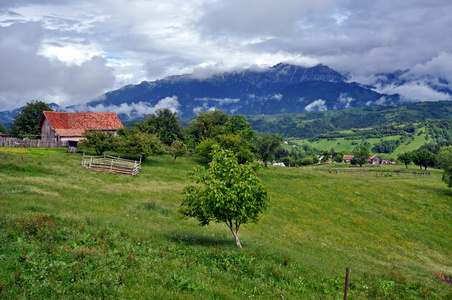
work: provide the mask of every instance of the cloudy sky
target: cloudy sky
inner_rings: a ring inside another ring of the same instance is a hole
[[[256,66],[270,66],[283,61],[310,67],[321,62],[338,71],[348,73],[356,82],[371,83],[375,79],[373,74],[411,68],[408,76],[415,78],[425,75],[439,76],[452,82],[452,1],[448,0],[278,0],[98,0],[94,1],[74,0],[0,0],[0,111],[17,108],[32,100],[50,101],[64,106],[85,103],[107,91],[146,80],[157,80],[169,75],[190,73],[209,74],[217,70],[230,70]],[[421,82],[414,82],[410,86],[396,87],[392,86],[380,87],[387,92],[415,93],[433,99],[438,96]]]

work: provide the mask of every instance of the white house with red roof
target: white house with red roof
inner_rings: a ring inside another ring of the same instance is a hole
[[[98,130],[116,133],[117,129],[123,126],[116,113],[113,112],[99,113],[86,112],[76,113],[58,112],[44,111],[39,122],[39,129],[41,129],[41,137],[42,141],[52,142],[65,141],[78,141],[84,138],[83,133],[87,130]]]

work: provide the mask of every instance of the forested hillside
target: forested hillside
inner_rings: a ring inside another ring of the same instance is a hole
[[[452,117],[452,101],[439,101],[437,102],[424,102],[398,107],[373,106],[354,108],[337,111],[313,112],[267,116],[263,115],[257,116],[248,116],[247,120],[252,123],[254,129],[260,132],[267,132],[279,134],[285,137],[304,139],[332,137],[338,137],[345,133],[336,133],[339,131],[355,129],[372,128],[371,130],[358,132],[362,135],[381,135],[383,131],[388,135],[394,134],[394,128],[387,128],[396,124],[415,123],[423,122],[429,120],[450,120]],[[444,133],[449,131],[448,127],[450,122],[446,122],[440,125],[441,131],[440,135],[438,129],[430,129],[435,132],[434,137],[437,135],[448,136]],[[409,125],[406,129],[408,133],[413,133],[413,125]],[[344,135],[357,135],[352,133]],[[377,127],[382,129],[376,130]]]

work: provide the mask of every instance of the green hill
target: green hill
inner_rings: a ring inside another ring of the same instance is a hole
[[[371,148],[377,146],[373,152],[380,153],[397,154],[403,152],[415,150],[427,143],[434,143],[439,144],[452,140],[452,101],[447,101],[417,103],[399,107],[383,107],[375,106],[360,108],[355,108],[339,111],[314,112],[298,114],[289,114],[269,116],[247,116],[248,121],[253,124],[253,129],[262,132],[269,132],[279,134],[297,146],[306,144],[319,150],[334,149],[334,151],[352,151],[355,146],[365,142]]]
[[[382,127],[397,124],[423,122],[429,120],[452,120],[452,101],[439,101],[437,102],[422,102],[399,107],[373,106],[352,108],[343,110],[310,112],[293,114],[271,115],[247,116],[247,120],[253,124],[253,129],[262,132],[268,132],[280,134],[285,137],[302,138],[311,138],[331,132],[345,130]]]
[[[452,274],[452,236],[451,191],[441,181],[441,171],[431,169],[431,176],[396,176],[397,167],[380,173],[376,168],[357,176],[315,171],[308,168],[292,168],[268,167],[259,173],[271,196],[271,205],[259,224],[245,225],[240,233],[244,249],[239,251],[226,225],[218,224],[201,227],[193,220],[183,220],[177,212],[181,199],[180,192],[188,182],[185,172],[198,164],[207,164],[201,157],[179,158],[173,166],[171,156],[151,157],[145,160],[139,174],[135,177],[89,171],[80,166],[81,154],[68,154],[64,150],[13,148],[0,148],[0,298],[8,299],[27,298],[78,298],[239,299],[247,298],[278,299],[282,295],[287,299],[338,299],[343,297],[345,269],[350,268],[349,299],[450,299],[452,295],[451,285],[437,279],[438,272]]]

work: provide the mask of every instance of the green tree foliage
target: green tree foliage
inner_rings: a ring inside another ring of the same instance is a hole
[[[353,164],[359,164],[362,168],[362,165],[366,164],[368,159],[370,155],[370,151],[369,151],[368,147],[364,146],[359,146],[361,147],[357,147],[353,152],[353,156],[354,156],[351,162]]]
[[[119,149],[127,153],[135,154],[140,155],[141,159],[144,160],[149,156],[154,155],[158,155],[166,153],[167,150],[165,144],[161,141],[157,135],[149,133],[139,132],[131,134],[127,137],[122,139]]]
[[[135,124],[135,128],[142,132],[155,134],[159,137],[161,141],[165,143],[167,146],[171,146],[175,140],[185,140],[185,135],[183,127],[179,123],[179,118],[176,112],[172,112],[169,108],[162,108],[157,110],[154,114],[145,115],[144,119],[143,119]]]
[[[444,171],[443,178],[442,176],[442,181],[448,185],[448,187],[452,187],[452,146],[447,146],[441,148],[438,154],[438,161],[439,165]]]
[[[5,126],[1,123],[0,124],[0,133],[5,134],[9,133],[8,132],[8,131]]]
[[[202,141],[196,146],[195,151],[199,154],[210,159],[212,158],[211,153],[214,145],[219,145],[222,149],[226,149],[230,150],[234,152],[238,159],[239,163],[245,163],[249,161],[252,161],[254,156],[250,149],[247,147],[247,143],[244,143],[242,139],[239,135],[235,134],[220,134],[212,138],[206,139]]]
[[[408,153],[402,153],[397,156],[398,161],[403,162],[406,166],[407,169],[408,167],[408,166],[412,161],[412,154],[407,152]]]
[[[295,161],[293,157],[289,156],[285,157],[284,156],[281,160],[284,164],[285,166],[289,166],[293,167],[295,165]]]
[[[338,153],[334,160],[336,161],[334,162],[342,163],[343,161],[344,154],[342,153]]]
[[[14,118],[14,120],[11,126],[11,135],[15,136],[24,135],[33,135],[40,136],[41,133],[38,127],[41,116],[43,111],[52,111],[52,108],[44,102],[40,101],[30,101],[27,105],[20,109],[18,113]]]
[[[313,164],[318,164],[320,160],[319,161],[319,156],[316,154],[312,154],[312,156],[311,156]]]
[[[322,153],[322,157],[321,162],[324,163],[328,161],[329,161],[330,157],[331,157],[331,153],[327,150],[326,150]]]
[[[440,101],[425,104],[420,103],[404,106],[402,110],[392,107],[364,107],[335,111],[298,113],[276,118],[272,116],[251,116],[247,118],[252,124],[254,129],[260,132],[268,132],[303,139],[309,139],[313,141],[325,138],[365,139],[399,135],[407,137],[415,133],[416,128],[425,127],[428,137],[437,141],[446,140],[452,140],[452,120],[450,120],[450,101]],[[434,120],[424,121],[428,119],[449,119],[447,120]],[[419,123],[425,121],[425,124]],[[353,132],[344,132],[350,130]]]
[[[183,200],[181,206],[181,213],[187,217],[194,217],[199,221],[201,225],[207,225],[212,221],[219,223],[225,223],[231,231],[236,241],[237,247],[242,248],[238,235],[239,230],[241,225],[252,222],[257,222],[261,213],[262,213],[269,207],[269,200],[266,189],[261,183],[257,175],[255,169],[258,167],[250,163],[244,164],[238,164],[237,158],[231,150],[220,150],[219,146],[214,146],[213,153],[213,159],[206,171],[203,167],[197,167],[194,171],[190,173],[194,178],[195,185],[190,185],[183,190]]]
[[[298,159],[296,163],[298,164],[296,165],[304,165],[302,166],[310,165],[314,164],[314,161],[313,156],[309,156],[302,158]],[[317,161],[318,163],[318,159],[317,157]]]
[[[193,141],[196,146],[199,143],[203,140],[213,138],[219,134],[223,133],[223,127],[229,119],[229,115],[222,111],[218,110],[207,112],[201,112],[197,115],[195,119],[191,121],[187,130],[187,133],[193,137]]]
[[[188,149],[186,144],[185,144],[180,140],[175,140],[172,144],[170,148],[170,153],[174,156],[173,165],[175,162],[177,157],[181,157],[186,155],[188,153]]]
[[[246,121],[246,118],[242,115],[233,115],[223,126],[223,133],[228,134],[235,134],[240,136],[244,142],[249,143],[252,141],[255,135],[255,131],[252,128],[252,124]]]
[[[263,134],[259,134],[256,136],[255,143],[257,153],[262,161],[265,163],[265,167],[267,167],[267,163],[275,159],[275,154],[277,150],[281,147],[282,141],[282,137],[278,135],[267,133]]]
[[[437,159],[435,154],[425,149],[420,151],[412,153],[412,160],[415,165],[419,166],[422,171],[422,167],[424,167],[426,171],[428,167],[432,167],[436,165]]]
[[[196,136],[192,136],[194,140],[197,140],[195,150],[197,153],[210,159],[212,158],[211,154],[213,145],[217,144],[223,149],[228,149],[234,152],[238,159],[239,163],[243,163],[253,160],[255,150],[253,140],[255,134],[250,123],[246,122],[245,116],[239,115],[235,115],[231,117],[220,111],[215,111],[198,115],[197,120],[193,121],[189,127],[188,132],[197,134],[201,131],[193,129],[205,128],[204,133],[201,134],[202,137],[200,141]]]
[[[80,146],[93,148],[96,152],[97,155],[102,155],[105,151],[114,150],[116,146],[118,141],[118,137],[115,137],[113,133],[97,130],[85,130],[84,134],[85,138],[80,142]]]
[[[396,139],[398,140],[385,140],[375,144],[372,150],[375,153],[391,153],[399,146],[401,142],[400,139]]]

